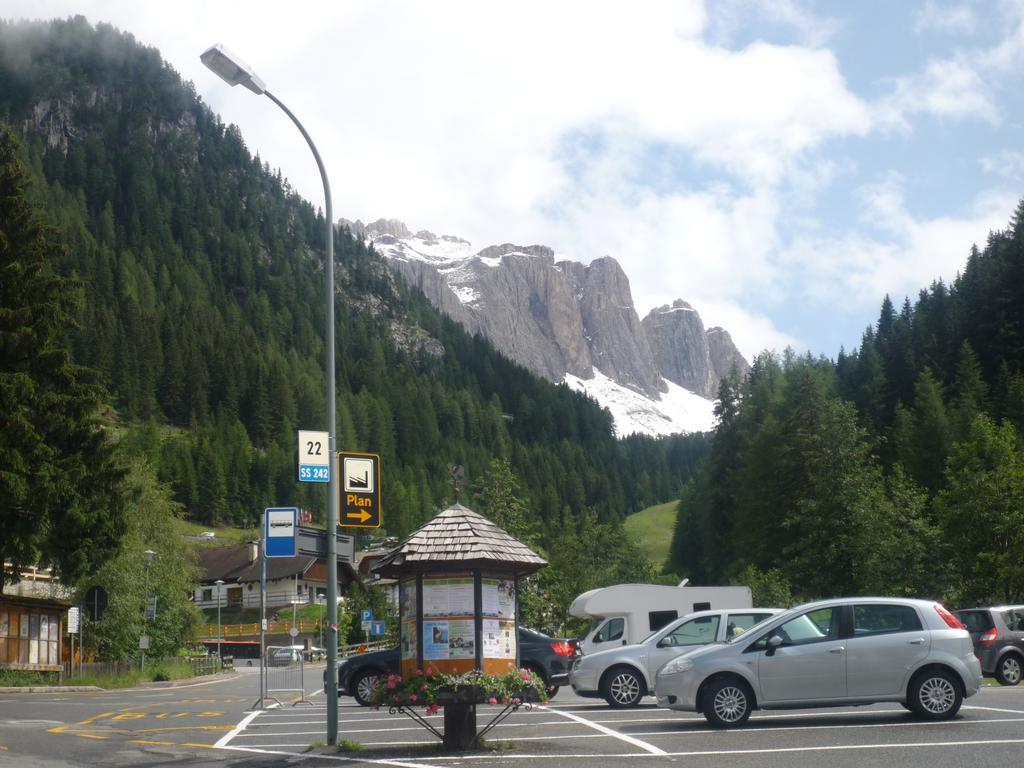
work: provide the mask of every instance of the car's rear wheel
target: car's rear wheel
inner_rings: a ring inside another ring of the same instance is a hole
[[[614,708],[625,708],[637,706],[646,691],[646,685],[640,674],[635,670],[628,667],[616,667],[607,673],[601,682],[601,692],[607,703]]]
[[[943,720],[951,718],[959,711],[963,697],[959,683],[951,673],[941,669],[925,670],[914,678],[910,685],[908,693],[908,703],[913,712],[919,716],[931,720]]]
[[[741,725],[749,718],[753,708],[753,697],[748,686],[740,680],[732,678],[727,678],[712,681],[705,690],[701,698],[703,714],[710,724],[715,727],[733,727]]]
[[[361,706],[370,706],[372,703],[371,697],[379,679],[382,673],[374,669],[369,669],[358,673],[352,682],[351,688],[353,697]]]
[[[1022,661],[1020,656],[1014,653],[1007,653],[999,662],[996,670],[995,677],[1000,684],[1006,686],[1016,686],[1021,682],[1022,674]]]

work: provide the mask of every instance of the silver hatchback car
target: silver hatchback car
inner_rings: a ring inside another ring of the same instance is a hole
[[[614,708],[637,706],[646,694],[653,691],[655,674],[669,660],[708,644],[730,640],[781,611],[777,609],[745,608],[741,609],[699,611],[682,617],[653,632],[638,644],[621,646],[578,657],[574,662],[569,678],[575,694],[585,697],[602,697]]]
[[[982,676],[970,636],[956,617],[935,601],[894,598],[843,598],[802,605],[774,617],[727,644],[704,647],[668,662],[656,676],[655,693],[659,706],[677,710],[702,712],[712,725],[723,727],[742,725],[756,708],[769,709],[840,706],[895,701],[923,718],[938,720],[954,717],[964,699],[978,692]]]

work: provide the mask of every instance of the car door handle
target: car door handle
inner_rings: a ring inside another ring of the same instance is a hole
[[[908,644],[916,645],[920,645],[924,644],[925,640],[924,638],[917,638],[908,641]]]
[[[829,650],[829,653],[836,654],[840,654],[844,652],[845,648],[843,647],[837,647],[839,648],[834,648]]]

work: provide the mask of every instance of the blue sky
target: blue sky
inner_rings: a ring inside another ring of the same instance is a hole
[[[984,243],[988,230],[1004,228],[1024,189],[1024,102],[1019,84],[1024,65],[1024,0],[802,2],[798,0],[668,0],[641,3],[525,0],[509,5],[463,1],[248,2],[240,16],[231,4],[66,0],[5,0],[4,16],[49,17],[78,13],[114,24],[159,50],[226,122],[238,123],[248,144],[316,204],[322,199],[317,171],[292,125],[266,100],[224,85],[199,64],[198,54],[217,41],[243,57],[308,126],[331,174],[335,214],[350,219],[402,218],[411,228],[464,236],[480,248],[497,242],[543,243],[580,262],[611,254],[630,276],[638,314],[681,297],[699,308],[706,324],[728,328],[745,354],[788,345],[830,356],[856,345],[887,292],[898,303],[939,277],[952,280],[974,242]]]

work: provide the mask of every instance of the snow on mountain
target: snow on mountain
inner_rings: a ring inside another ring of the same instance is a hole
[[[660,400],[652,400],[633,390],[618,384],[595,369],[595,376],[589,380],[566,374],[565,381],[571,389],[585,393],[609,410],[614,420],[616,434],[621,437],[636,433],[656,436],[714,430],[715,424],[714,403],[666,380],[668,391],[662,394]]]

